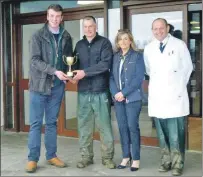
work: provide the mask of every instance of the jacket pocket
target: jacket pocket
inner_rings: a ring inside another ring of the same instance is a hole
[[[140,90],[141,89],[138,89],[136,90],[127,96],[126,100],[129,102],[134,102],[135,101],[142,100],[142,94]]]
[[[43,72],[38,70],[33,67],[31,67],[30,72],[30,74],[36,78],[42,78],[42,79],[47,77],[47,73]]]

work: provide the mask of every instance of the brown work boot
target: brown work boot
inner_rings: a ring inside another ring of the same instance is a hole
[[[54,158],[53,158],[49,160],[48,159],[48,163],[57,167],[62,168],[66,167],[68,165],[66,164],[57,157],[56,157]]]
[[[34,173],[36,171],[37,167],[37,162],[33,161],[29,161],[27,164],[26,168],[26,172],[30,173]]]

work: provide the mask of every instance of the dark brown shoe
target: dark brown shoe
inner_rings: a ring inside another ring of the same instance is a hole
[[[67,164],[66,164],[57,157],[56,157],[54,158],[53,158],[49,160],[48,161],[49,164],[57,167],[62,168],[67,167]]]
[[[29,161],[27,164],[26,168],[26,172],[30,173],[34,173],[36,171],[37,167],[37,162],[33,161]]]

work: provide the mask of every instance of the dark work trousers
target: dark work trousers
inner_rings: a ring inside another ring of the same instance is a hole
[[[111,120],[110,103],[109,94],[106,92],[101,93],[79,92],[78,95],[78,128],[79,138],[80,152],[83,159],[88,159],[92,160],[94,156],[93,149],[93,135],[95,124],[96,123],[98,130],[100,134],[101,147],[101,151],[102,159],[113,159],[114,153],[114,144],[112,128],[111,124]]]
[[[158,139],[159,137],[159,142],[161,150],[161,164],[165,164],[166,165],[171,164],[173,169],[174,168],[182,169],[184,165],[185,145],[185,117],[179,117],[175,118],[166,118],[168,119],[155,118],[155,122],[157,133]]]

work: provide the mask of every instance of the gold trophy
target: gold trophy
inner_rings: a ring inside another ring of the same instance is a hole
[[[76,57],[68,56],[63,55],[63,62],[67,65],[69,66],[69,71],[68,69],[67,76],[69,77],[73,77],[73,72],[71,70],[71,65],[73,65],[77,62],[77,58]]]

